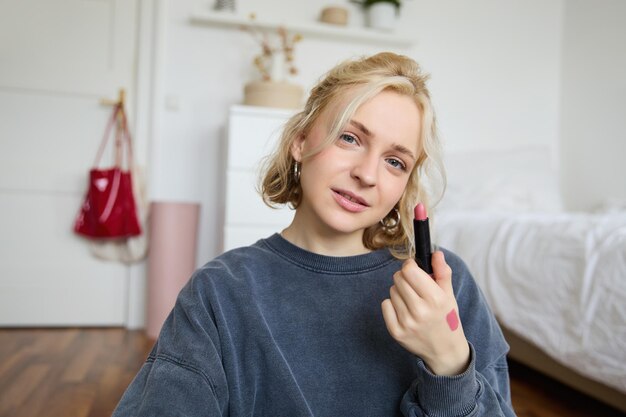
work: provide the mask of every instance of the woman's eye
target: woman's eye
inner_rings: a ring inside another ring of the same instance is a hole
[[[341,135],[340,136],[340,140],[346,143],[351,144],[356,144],[357,142],[357,138],[349,134],[345,134],[345,133]]]
[[[406,169],[406,165],[401,161],[397,159],[393,158],[388,158],[387,161],[392,167],[405,171]]]

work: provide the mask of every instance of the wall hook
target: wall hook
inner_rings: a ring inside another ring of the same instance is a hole
[[[122,108],[125,108],[126,92],[124,88],[119,89],[118,99],[116,101],[114,100],[104,98],[100,100],[100,104],[102,105],[113,106],[120,104]]]

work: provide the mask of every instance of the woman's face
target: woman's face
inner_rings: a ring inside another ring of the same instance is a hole
[[[304,159],[302,157],[323,143],[331,129],[335,114],[333,108],[343,108],[340,103],[338,107],[329,106],[316,121],[307,135],[296,140],[291,149],[295,159],[302,162],[301,171],[302,201],[298,207],[297,214],[309,230],[331,237],[335,234],[352,235],[360,240],[365,229],[378,222],[390,212],[403,194],[420,149],[421,113],[412,98],[390,91],[383,91],[361,106],[355,113],[334,143],[311,157]]]

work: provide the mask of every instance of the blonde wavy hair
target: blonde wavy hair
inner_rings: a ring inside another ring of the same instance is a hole
[[[276,149],[264,160],[259,190],[265,203],[271,207],[286,204],[297,210],[302,198],[302,189],[294,173],[295,161],[291,153],[292,144],[298,138],[306,135],[325,109],[340,102],[347,97],[353,97],[336,116],[326,140],[322,145],[303,156],[303,161],[335,142],[337,138],[359,107],[382,91],[389,90],[412,98],[420,110],[422,119],[420,136],[422,147],[403,194],[393,210],[382,221],[367,228],[362,239],[366,248],[373,250],[388,247],[396,258],[405,259],[413,256],[415,249],[413,229],[413,211],[416,204],[421,201],[430,213],[431,206],[430,201],[438,202],[444,194],[446,178],[441,155],[441,146],[437,133],[435,116],[426,82],[429,77],[422,72],[418,64],[408,57],[384,51],[375,55],[341,63],[329,71],[312,90],[303,110],[291,117],[285,125]],[[395,227],[389,227],[397,216],[396,209],[399,214],[399,221]]]

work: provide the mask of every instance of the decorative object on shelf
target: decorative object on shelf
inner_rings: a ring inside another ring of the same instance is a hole
[[[244,88],[244,104],[258,106],[288,108],[298,108],[302,105],[303,90],[299,85],[288,82],[286,77],[296,75],[298,71],[295,65],[294,54],[295,44],[303,38],[300,34],[289,34],[285,28],[281,26],[277,28],[275,33],[261,30],[253,24],[244,26],[243,29],[251,33],[261,47],[261,53],[255,56],[253,62],[261,77],[261,80],[247,83]],[[255,15],[250,15],[251,20],[255,20]]]
[[[299,85],[283,81],[273,82],[275,81],[253,81],[246,84],[244,88],[244,104],[252,106],[269,107],[292,109],[296,109],[302,106],[303,89]]]
[[[330,6],[322,9],[320,17],[320,22],[341,26],[346,26],[348,21],[348,11],[346,8],[337,6]]]
[[[353,2],[359,4],[364,8],[366,15],[366,21],[369,28],[391,31],[395,28],[401,4],[401,0],[350,0]]]
[[[213,8],[217,11],[227,11],[234,12],[235,10],[235,0],[216,0],[215,4]]]
[[[353,25],[341,26],[326,24],[319,22],[304,22],[292,21],[285,23],[269,19],[259,19],[255,21],[255,26],[260,29],[272,31],[282,25],[290,32],[298,32],[308,39],[321,40],[333,42],[345,42],[370,45],[378,45],[384,47],[409,47],[417,42],[415,37],[399,34],[389,31],[383,31],[358,27]],[[189,20],[192,25],[241,29],[241,27],[249,24],[249,17],[235,13],[209,12],[203,11],[190,14]]]

